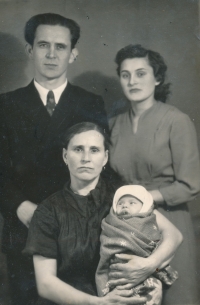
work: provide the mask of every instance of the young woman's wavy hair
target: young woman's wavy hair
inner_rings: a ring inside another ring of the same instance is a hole
[[[135,45],[131,44],[127,46],[118,51],[117,55],[116,56],[115,61],[117,65],[117,72],[119,76],[122,62],[126,59],[139,58],[144,58],[144,57],[148,58],[149,63],[150,65],[153,69],[156,80],[160,82],[155,88],[155,93],[154,95],[155,99],[164,103],[165,103],[170,93],[170,83],[164,84],[166,75],[167,67],[161,55],[157,52],[143,48],[141,45]]]

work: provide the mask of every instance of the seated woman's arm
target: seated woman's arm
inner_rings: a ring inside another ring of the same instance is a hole
[[[135,256],[136,255],[118,254],[116,256],[116,261],[115,259],[112,265],[111,263],[109,277],[113,279],[109,281],[111,286],[122,286],[124,290],[125,288],[129,289],[144,281],[148,277],[155,272],[157,268],[159,269],[164,267],[170,262],[173,257],[175,252],[181,243],[183,239],[182,235],[180,232],[169,220],[156,210],[154,212],[156,215],[158,226],[162,234],[163,238],[162,242],[159,246],[150,256],[146,258]]]
[[[48,258],[38,255],[34,255],[33,257],[35,273],[37,285],[38,292],[40,296],[44,298],[52,301],[58,304],[67,305],[79,305],[108,305],[117,304],[121,305],[136,304],[143,304],[146,302],[146,298],[136,297],[131,297],[133,291],[129,290],[121,291],[116,289],[110,293],[105,297],[99,298],[95,296],[89,295],[76,289],[64,282],[59,279],[56,274],[57,272],[57,263],[56,259],[52,259]]]

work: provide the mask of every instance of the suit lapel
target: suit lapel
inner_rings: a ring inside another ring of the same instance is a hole
[[[58,135],[63,128],[67,128],[71,123],[73,121],[74,115],[75,114],[78,103],[77,99],[74,96],[74,87],[69,83],[68,82],[67,86],[63,92],[58,103],[52,116],[48,127],[45,133],[52,137],[52,135]],[[47,138],[49,138],[48,135]]]
[[[29,121],[35,128],[35,135],[39,141],[43,138],[43,137],[50,124],[51,119],[42,101],[41,100],[38,92],[34,85],[33,80],[28,86],[23,89],[25,90],[21,90],[18,97],[18,104],[21,109],[26,116]]]

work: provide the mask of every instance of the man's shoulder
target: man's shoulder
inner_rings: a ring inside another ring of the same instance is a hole
[[[26,93],[27,93],[35,87],[32,86],[34,86],[32,82],[31,83],[24,87],[19,88],[12,91],[7,92],[0,94],[0,102],[7,102],[11,100],[14,102],[15,99],[19,98],[24,97]]]
[[[103,98],[99,95],[92,92],[88,91],[85,89],[79,86],[71,84],[72,83],[69,83],[70,89],[73,93],[75,95],[89,98],[90,99],[101,99]]]

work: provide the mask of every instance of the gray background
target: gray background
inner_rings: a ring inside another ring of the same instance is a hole
[[[200,76],[200,41],[197,37],[199,33],[197,28],[199,23],[199,4],[197,0],[10,0],[0,1],[0,93],[12,90],[25,85],[32,79],[32,66],[25,54],[23,32],[25,22],[33,15],[45,12],[55,12],[76,20],[81,27],[81,38],[78,44],[79,54],[77,61],[70,66],[68,79],[73,83],[95,93],[102,95],[105,101],[108,115],[112,116],[126,106],[118,81],[114,59],[117,51],[126,45],[132,43],[138,43],[161,53],[168,66],[168,81],[172,83],[172,93],[169,102],[190,116],[196,126],[199,146],[200,146],[200,92],[199,88]],[[9,301],[9,293],[6,283],[5,260],[4,255],[0,254],[0,305],[7,305]],[[200,232],[198,224],[200,213],[199,198],[190,204],[190,208],[193,218],[197,240],[199,240]],[[0,232],[3,220],[0,216]]]

